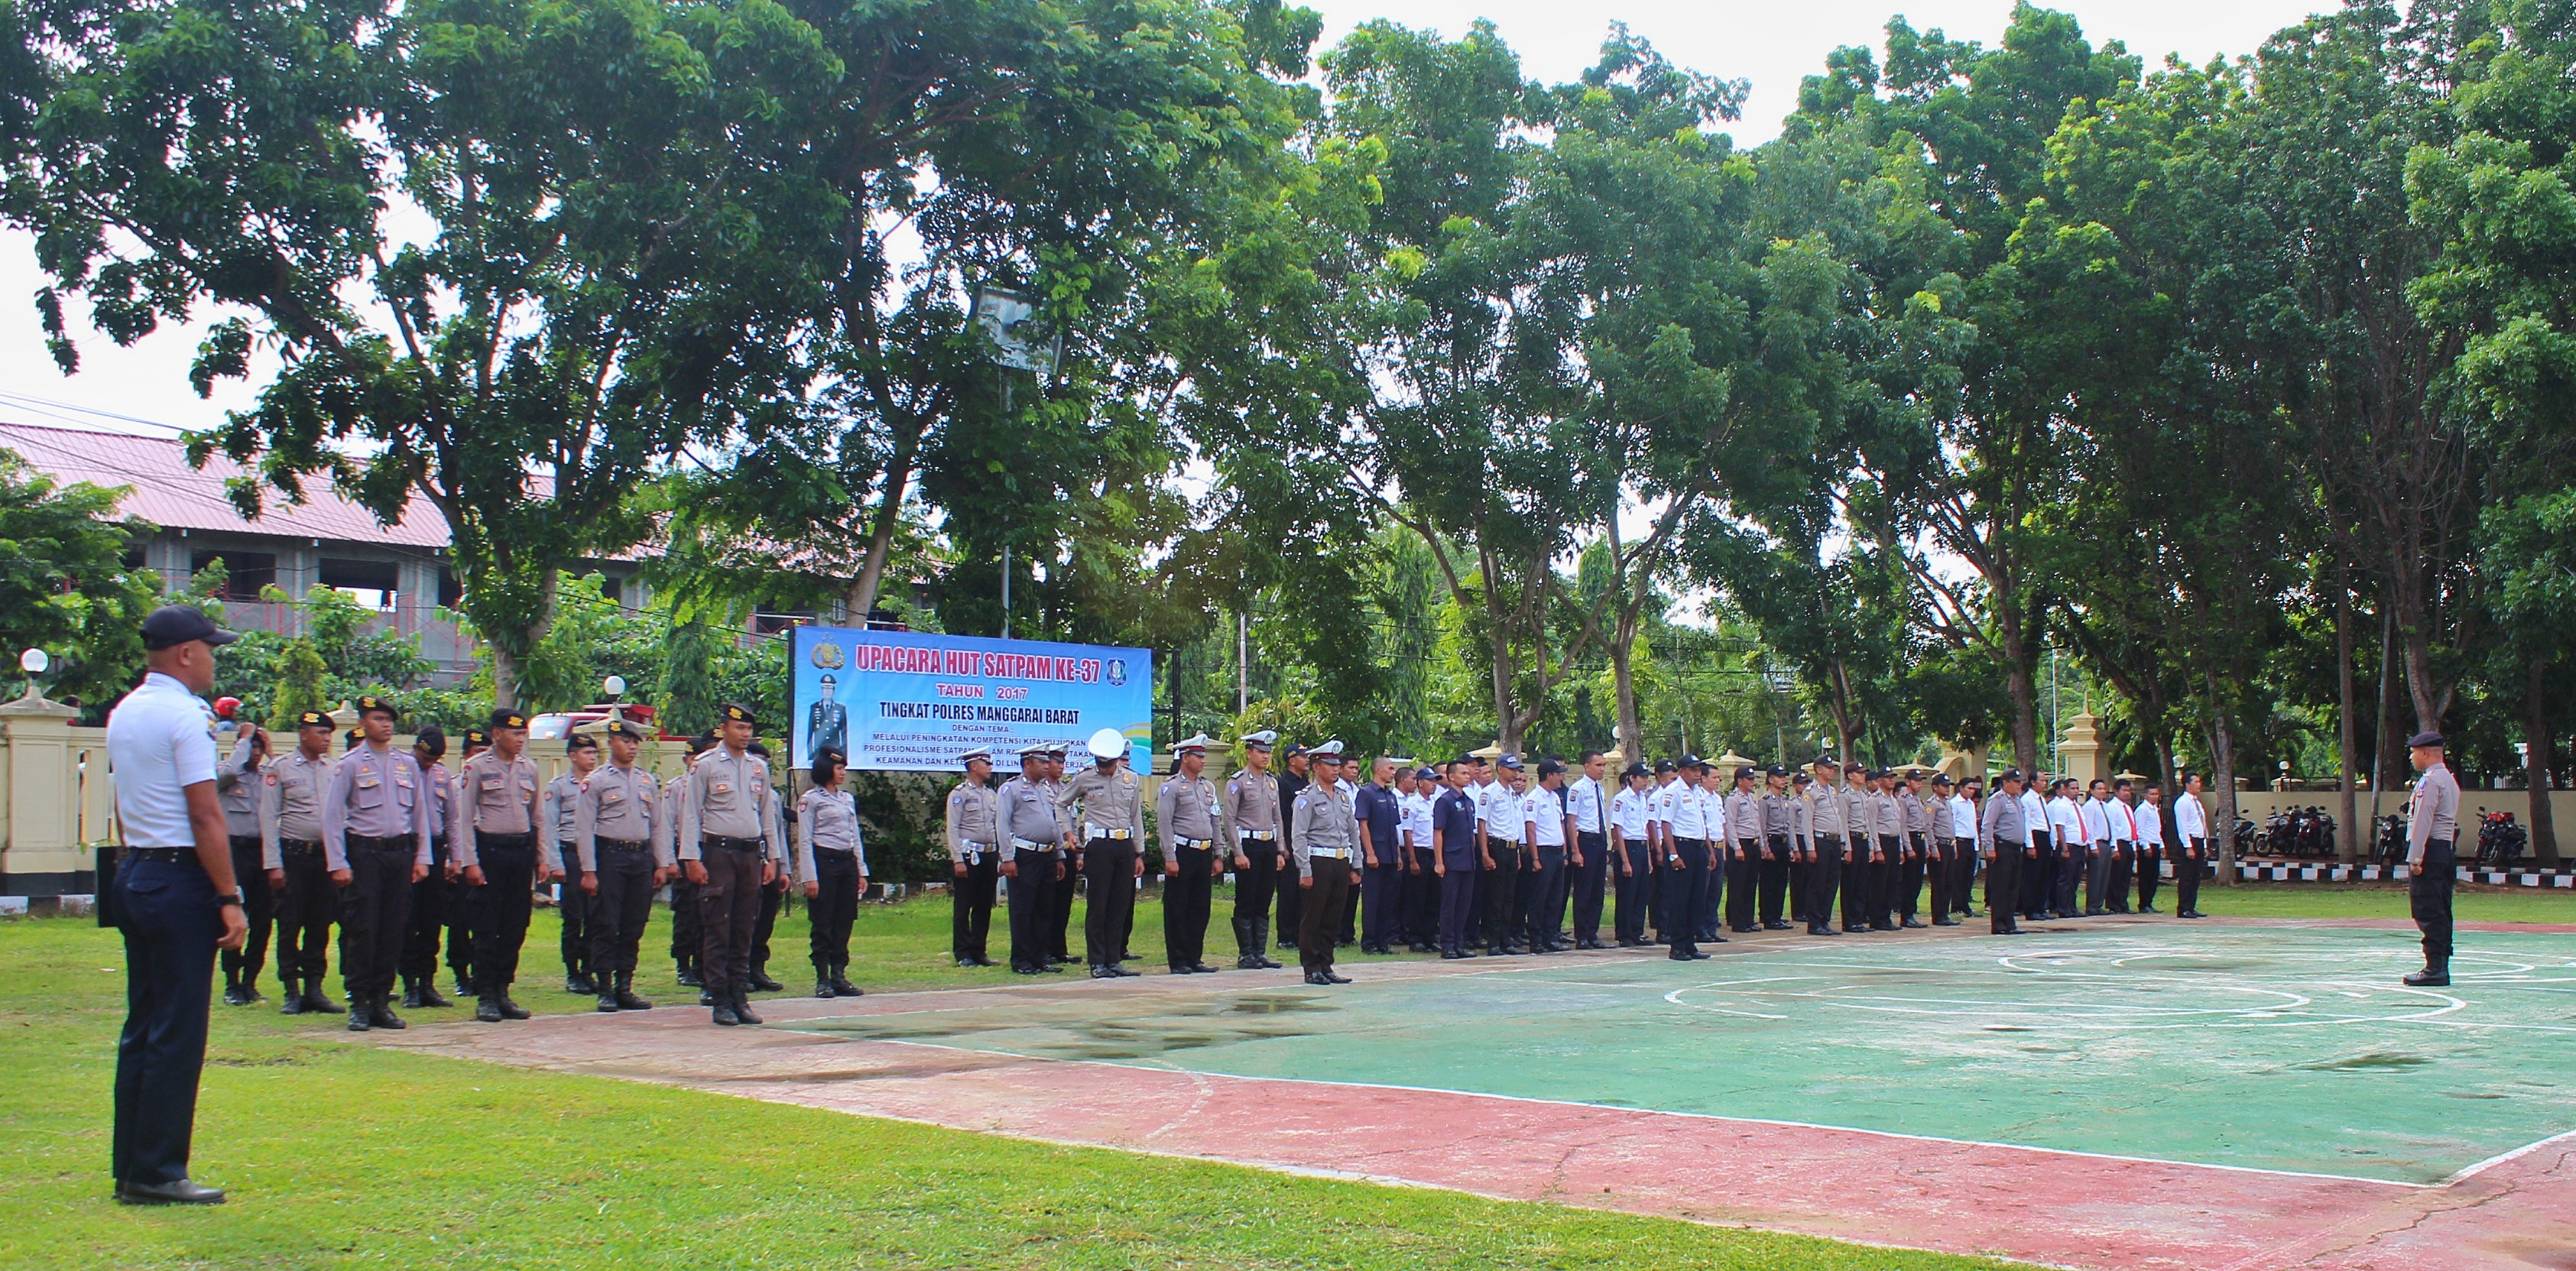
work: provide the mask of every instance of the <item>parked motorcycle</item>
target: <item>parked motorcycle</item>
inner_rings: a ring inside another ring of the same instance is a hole
[[[2528,834],[2511,812],[2486,812],[2481,816],[2478,840],[2477,861],[2482,868],[2501,870],[2511,869],[2528,845]]]
[[[2405,863],[2409,849],[2409,834],[2407,820],[2403,815],[2390,814],[2380,818],[2375,850],[2376,859],[2383,866],[2394,867]]]

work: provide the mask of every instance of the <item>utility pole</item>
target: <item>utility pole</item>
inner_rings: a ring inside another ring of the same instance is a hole
[[[1007,540],[1001,548],[1001,578],[1000,589],[1002,616],[1000,636],[1004,639],[1011,639],[1011,608],[1012,604],[1011,587],[1011,549]]]
[[[1248,611],[1238,610],[1238,717],[1248,710]]]

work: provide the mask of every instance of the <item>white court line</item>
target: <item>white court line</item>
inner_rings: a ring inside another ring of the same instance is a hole
[[[2454,1185],[2489,1170],[2538,1151],[2554,1143],[2576,1138],[2576,1130],[2570,1130],[2483,1160],[2454,1173],[2442,1181],[2442,1186]]]

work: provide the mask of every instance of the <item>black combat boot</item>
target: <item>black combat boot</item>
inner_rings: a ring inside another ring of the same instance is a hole
[[[485,995],[479,999],[475,1015],[477,1022],[498,1023],[503,1021],[504,1017],[497,996]]]
[[[327,997],[318,980],[306,980],[303,985],[304,1004],[308,1012],[328,1014],[337,1012],[342,1008]]]
[[[228,1005],[247,1005],[248,999],[243,995],[238,968],[226,967],[225,972],[226,985],[221,1000]]]
[[[346,1029],[352,1032],[366,1032],[371,1028],[371,1013],[362,999],[353,994],[348,1007]]]
[[[422,983],[418,978],[406,976],[404,980],[403,1006],[407,1009],[421,1009],[425,1005],[422,994]]]
[[[565,992],[586,995],[595,995],[603,991],[589,974],[577,969],[568,969],[565,984]]]
[[[242,989],[244,1004],[257,1004],[267,1000],[257,988],[258,968],[247,968],[242,979]]]
[[[732,990],[731,999],[734,1013],[741,1024],[758,1025],[764,1022],[762,1018],[754,1013],[748,1001],[746,989],[739,987]]]
[[[676,982],[683,987],[703,987],[703,981],[693,960],[682,959],[677,961]]]
[[[531,1019],[531,1013],[514,1001],[508,993],[506,984],[498,995],[498,1004],[504,1018],[514,1021]]]
[[[455,1003],[439,993],[435,986],[435,975],[421,977],[418,983],[419,998],[418,1007],[432,1009],[452,1007]],[[407,999],[406,1004],[411,1005]]]
[[[857,997],[863,995],[863,990],[852,984],[846,977],[846,964],[839,964],[832,967],[830,975],[830,983],[838,997]]]
[[[716,1000],[712,1008],[711,1022],[719,1026],[736,1026],[744,1023],[732,1007],[730,993]]]
[[[828,966],[817,962],[815,969],[817,975],[813,996],[819,999],[831,999],[837,996],[836,991],[832,983]]]
[[[281,990],[282,996],[281,1013],[287,1015],[300,1015],[306,1012],[306,1002],[299,991],[297,981],[291,976],[281,976]]]
[[[752,965],[749,981],[749,988],[756,991],[767,992],[778,992],[783,990],[783,984],[766,974],[766,964],[763,960]]]
[[[620,972],[615,976],[614,999],[619,1009],[629,1011],[652,1009],[652,1002],[632,992],[632,972]]]
[[[603,986],[597,996],[595,1010],[599,1013],[617,1013],[621,1008],[613,991]]]
[[[404,1021],[390,1009],[386,995],[378,994],[372,997],[369,1010],[369,1021],[372,1027],[379,1029],[401,1030],[407,1027]]]

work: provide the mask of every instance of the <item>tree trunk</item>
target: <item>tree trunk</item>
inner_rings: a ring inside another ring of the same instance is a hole
[[[1520,732],[1517,712],[1512,708],[1511,685],[1514,671],[1509,643],[1510,627],[1502,594],[1499,561],[1481,541],[1478,548],[1491,650],[1491,671],[1498,735],[1497,743],[1506,753],[1520,750]]]
[[[1637,706],[1633,675],[1633,655],[1637,614],[1623,605],[1614,625],[1614,635],[1610,651],[1613,670],[1618,722],[1618,745],[1628,762],[1640,762],[1644,757],[1641,717]]]
[[[2529,822],[2530,846],[2535,862],[2552,868],[2559,862],[2550,797],[2554,761],[2554,747],[2549,722],[2546,697],[2547,658],[2536,652],[2529,657],[2526,696],[2526,779],[2531,798]]]
[[[2356,695],[2352,661],[2350,568],[2338,555],[2337,568],[2336,642],[2338,659],[2340,832],[2337,845],[2339,858],[2349,865],[2357,860],[2364,837],[2359,829],[2356,778],[2359,761],[2355,719]]]
[[[510,633],[507,639],[487,637],[493,656],[495,708],[519,708],[526,704],[521,701],[526,662],[550,632],[554,620],[560,572],[550,565],[540,572],[538,617],[523,630]]]
[[[2214,805],[2207,809],[2216,848],[2215,858],[2218,865],[2218,882],[2225,886],[2241,882],[2236,866],[2238,847],[2235,838],[2238,815],[2233,736],[2228,711],[2217,703],[2217,687],[2214,681],[2210,685],[2213,701],[2211,735],[2212,745],[2212,784],[2215,790]]]
[[[2036,653],[2030,647],[2027,633],[2016,603],[2004,603],[1999,596],[1996,608],[1998,646],[2006,663],[2007,687],[2013,711],[2011,726],[2016,765],[2027,775],[2039,772],[2037,726]]]
[[[2404,734],[2396,727],[2399,708],[2399,688],[2394,671],[2396,641],[2394,614],[2384,614],[2379,698],[2373,743],[2375,752],[2373,789],[2371,843],[2376,844],[2377,818],[2386,810],[2382,798],[2386,784],[2401,783],[2407,767],[2406,752],[2401,743]]]
[[[918,428],[906,428],[899,432],[886,472],[881,500],[872,518],[866,552],[860,573],[845,595],[848,624],[864,629],[878,596],[892,536],[899,521],[900,508],[908,488],[910,470],[918,439]]]

